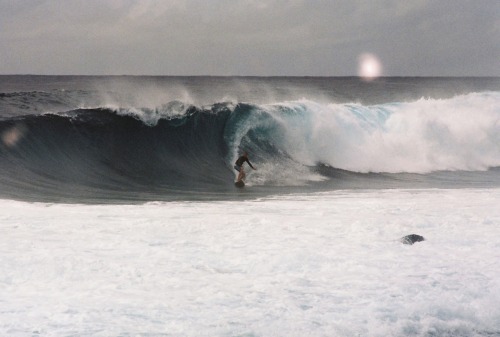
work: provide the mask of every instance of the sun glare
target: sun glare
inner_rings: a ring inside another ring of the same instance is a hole
[[[364,79],[371,80],[381,76],[382,71],[382,67],[381,63],[377,57],[374,54],[366,53],[359,56],[358,61],[358,75]]]

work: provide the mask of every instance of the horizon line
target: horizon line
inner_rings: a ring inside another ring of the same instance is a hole
[[[371,81],[386,78],[498,78],[500,75],[394,75],[380,76],[368,79],[358,75],[162,75],[158,75],[144,74],[140,75],[134,74],[47,74],[25,73],[12,73],[10,74],[0,74],[0,76],[37,76],[41,77],[45,76],[47,77],[51,76],[66,77],[211,77],[228,78],[232,77],[251,78],[357,78]]]

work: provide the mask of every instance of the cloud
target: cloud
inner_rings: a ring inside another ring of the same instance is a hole
[[[139,0],[68,0],[0,1],[0,39],[2,58],[0,73],[82,74],[225,75],[357,75],[357,57],[366,51],[378,55],[384,65],[384,75],[500,75],[498,36],[500,32],[498,17],[500,2],[491,1],[445,0],[439,2],[424,0],[403,1],[389,0],[372,1],[238,0]]]

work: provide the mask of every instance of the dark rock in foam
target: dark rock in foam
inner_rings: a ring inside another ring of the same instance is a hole
[[[424,237],[416,234],[411,234],[401,238],[400,241],[404,244],[412,245],[413,244],[416,242],[424,241],[425,239]]]

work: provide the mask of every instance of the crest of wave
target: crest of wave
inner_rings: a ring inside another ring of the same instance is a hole
[[[269,111],[280,125],[282,130],[280,139],[275,139],[292,158],[306,165],[322,163],[338,168],[360,172],[406,172],[423,173],[442,170],[486,170],[500,165],[500,95],[496,93],[473,93],[448,99],[422,99],[412,102],[365,106],[358,104],[330,104],[326,105],[308,101],[295,102],[270,106]]]

